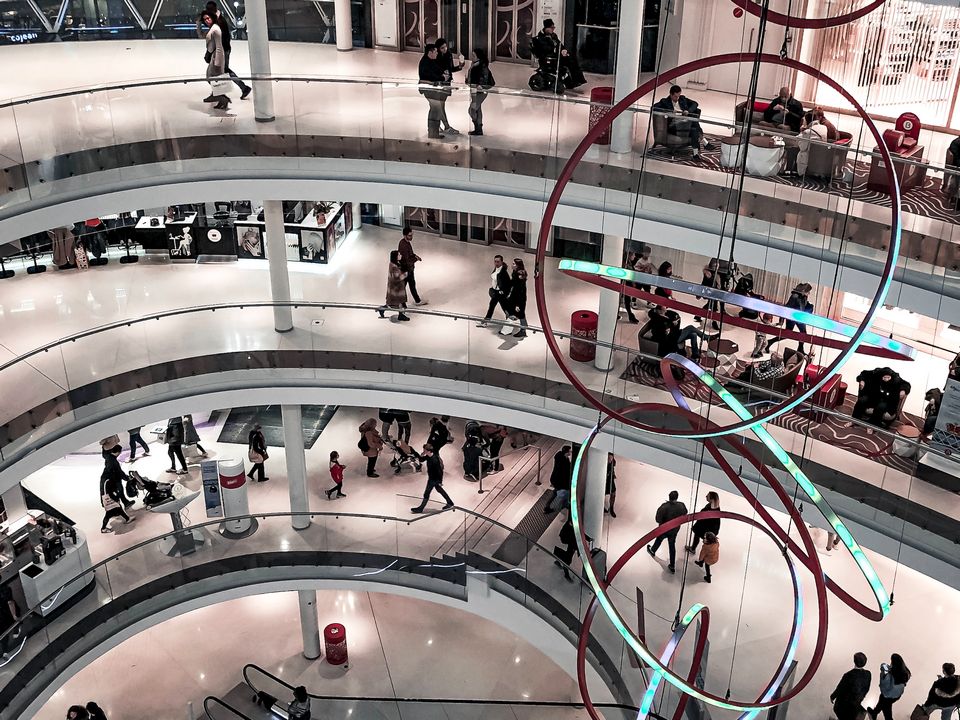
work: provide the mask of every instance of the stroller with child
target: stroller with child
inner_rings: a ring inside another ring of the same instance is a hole
[[[420,472],[422,467],[423,460],[422,456],[418,453],[405,441],[399,438],[395,439],[388,435],[383,436],[384,444],[392,450],[394,455],[390,462],[390,466],[394,468],[395,474],[399,474],[407,467],[411,468],[416,472]]]
[[[144,505],[148,508],[165,503],[174,499],[173,484],[154,481],[146,478],[136,471],[129,471],[125,489],[128,496],[135,497],[141,492],[145,493],[143,499]]]

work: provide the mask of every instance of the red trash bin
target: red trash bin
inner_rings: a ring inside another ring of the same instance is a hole
[[[600,120],[608,114],[613,103],[614,93],[614,88],[607,86],[601,86],[592,89],[590,95],[591,106],[590,106],[588,131],[593,129]],[[605,145],[609,145],[611,140],[611,133],[609,127],[594,141],[594,144]]]
[[[326,658],[328,663],[332,665],[341,665],[346,664],[348,660],[346,635],[344,625],[337,623],[328,624],[324,629],[324,641]]]
[[[569,357],[573,360],[581,362],[592,362],[596,355],[596,344],[598,324],[598,316],[595,312],[584,310],[574,311],[571,317],[571,336],[569,351]]]

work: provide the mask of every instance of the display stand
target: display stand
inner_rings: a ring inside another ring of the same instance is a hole
[[[131,254],[130,249],[131,240],[129,236],[126,236],[123,241],[125,251],[125,255],[118,260],[122,264],[129,264],[138,262],[140,258],[135,254]]]
[[[3,258],[0,258],[0,279],[7,279],[15,276],[15,272],[6,268]]]
[[[162,538],[159,542],[160,550],[169,557],[180,557],[192,554],[198,549],[203,546],[205,541],[202,534],[196,530],[184,528],[180,514],[182,509],[200,495],[200,491],[187,491],[186,493],[170,501],[149,508],[150,512],[161,513],[166,513],[170,515],[174,531],[172,535]]]
[[[45,265],[38,265],[37,258],[38,254],[35,247],[31,247],[29,251],[33,262],[33,266],[27,268],[27,274],[37,274],[45,272],[47,269]]]

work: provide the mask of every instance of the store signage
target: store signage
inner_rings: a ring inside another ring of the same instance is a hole
[[[940,450],[949,455],[960,454],[960,382],[953,380],[947,380],[935,428],[931,438],[931,446]]]
[[[219,469],[217,460],[206,460],[201,463],[201,475],[206,513],[207,518],[221,518],[224,516],[220,486]]]
[[[556,26],[556,33],[558,37],[563,38],[564,0],[539,0],[537,4],[538,8],[537,23],[533,30],[535,36],[543,27],[543,21],[547,19],[552,19]]]
[[[399,49],[399,25],[398,4],[396,0],[375,0],[373,7],[374,24],[374,40],[375,46],[379,47]]]

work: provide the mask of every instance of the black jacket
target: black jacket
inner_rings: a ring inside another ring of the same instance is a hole
[[[960,700],[960,676],[955,675],[938,678],[932,685],[927,698],[923,705],[927,706],[932,705],[936,707],[950,707],[956,705]]]
[[[684,503],[680,501],[668,501],[660,505],[656,512],[655,520],[659,526],[671,520],[687,514],[687,509]]]
[[[248,447],[263,456],[266,453],[265,438],[261,430],[251,430],[248,436]]]
[[[473,63],[468,72],[467,81],[468,85],[477,86],[484,89],[495,86],[495,81],[488,65],[480,63]]]
[[[438,52],[436,63],[440,69],[441,73],[447,73],[447,77],[443,81],[449,84],[452,81],[454,73],[462,70],[463,65],[457,65],[454,60],[453,54],[448,50],[447,52],[442,54]]]
[[[857,382],[864,382],[864,388],[862,394],[868,403],[868,407],[874,407],[882,402],[889,408],[897,407],[900,401],[899,396],[900,392],[910,393],[911,387],[910,383],[902,379],[899,374],[887,368],[880,368],[872,370],[865,370],[857,376]],[[891,380],[887,382],[882,382],[882,377],[887,374],[891,376]]]
[[[701,537],[708,532],[712,532],[715,534],[719,534],[721,522],[720,518],[711,518],[707,519],[701,519],[694,522],[692,529],[694,534]],[[703,512],[712,510],[711,506],[708,502],[700,511]]]
[[[450,442],[450,433],[448,428],[443,422],[438,420],[438,422],[431,426],[430,432],[428,436],[427,442],[433,449],[435,455],[437,455],[442,447]]]
[[[531,51],[536,58],[542,62],[548,58],[556,58],[562,48],[562,43],[555,33],[549,34],[541,30],[531,43]]]
[[[556,490],[570,490],[572,467],[571,461],[561,450],[554,455],[554,463],[550,479],[551,486]]]
[[[682,95],[677,102],[681,110],[686,112],[688,117],[696,118],[700,117],[701,111],[697,102],[689,99]],[[653,109],[669,112],[673,112],[674,110],[672,102],[669,96],[659,99],[653,106]]]
[[[505,264],[499,268],[496,277],[496,290],[499,295],[504,298],[509,296],[512,282],[511,279],[510,274]]]
[[[517,314],[523,316],[525,313],[525,309],[527,301],[527,274],[525,270],[521,274],[514,270],[510,281],[509,306],[517,311]]]
[[[855,668],[844,673],[830,698],[834,703],[835,708],[855,709],[859,708],[870,689],[872,680],[871,672],[864,668]]]
[[[443,71],[437,61],[430,59],[425,53],[419,63],[418,77],[420,83],[441,86],[444,82],[444,76]],[[451,93],[450,89],[438,87],[437,89],[420,88],[419,92],[429,99],[442,99]]]
[[[427,475],[429,483],[442,484],[444,472],[444,468],[442,460],[437,452],[434,452],[426,458]]]

